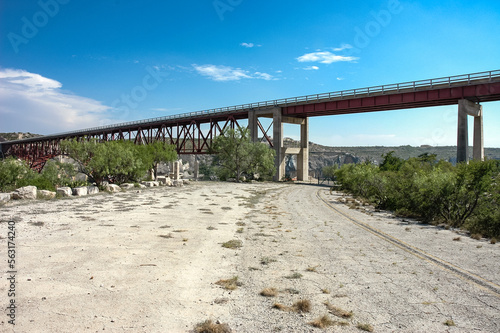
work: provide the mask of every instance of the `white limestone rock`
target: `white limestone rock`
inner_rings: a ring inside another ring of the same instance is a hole
[[[113,193],[120,192],[121,190],[121,189],[118,185],[112,184],[108,184],[106,187],[106,191]]]
[[[37,198],[37,187],[35,186],[27,186],[18,189],[14,191],[12,195],[12,199],[19,200],[33,200]]]
[[[99,188],[96,186],[88,186],[87,188],[89,196],[90,195],[94,195],[99,193]]]
[[[0,204],[4,204],[10,201],[11,199],[11,193],[0,193]]]
[[[78,188],[73,188],[73,192],[72,190],[74,196],[84,196],[88,195],[88,188],[86,187],[76,187]]]
[[[49,191],[45,190],[38,190],[37,193],[37,197],[41,199],[49,199],[47,200],[54,199],[56,196],[56,192]]]
[[[71,197],[72,195],[72,189],[69,187],[61,187],[57,189],[57,195],[61,197]]]
[[[120,187],[123,189],[127,190],[129,189],[133,189],[135,187],[134,184],[128,183],[123,183],[125,184],[121,184]]]

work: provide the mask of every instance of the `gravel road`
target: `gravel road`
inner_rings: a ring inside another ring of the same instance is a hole
[[[225,323],[235,332],[362,332],[370,329],[374,332],[500,332],[500,244],[491,244],[486,240],[475,240],[451,230],[421,224],[361,205],[352,210],[352,200],[325,187],[303,184],[245,184],[200,182],[181,188],[159,188],[73,199],[16,203],[0,207],[0,251],[2,278],[0,286],[0,305],[5,308],[10,300],[7,267],[8,221],[16,220],[16,326],[9,324],[7,314],[0,319],[0,332],[191,332],[197,324],[208,319]],[[322,329],[313,327],[310,323],[323,316],[328,317],[334,325]],[[228,290],[221,285],[220,280],[238,282]],[[265,297],[260,294],[266,287],[274,296]],[[298,301],[309,306],[299,308]]]

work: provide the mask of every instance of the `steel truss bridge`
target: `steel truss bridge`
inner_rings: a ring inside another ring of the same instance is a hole
[[[4,157],[11,156],[24,160],[34,169],[41,170],[47,160],[61,154],[60,141],[69,139],[84,140],[96,139],[100,141],[130,140],[138,144],[146,144],[156,141],[161,141],[175,146],[178,154],[205,154],[210,151],[212,140],[227,128],[240,127],[240,120],[248,119],[253,141],[257,141],[259,137],[264,138],[278,153],[276,162],[278,179],[285,153],[298,153],[303,159],[303,163],[307,164],[308,144],[308,117],[415,108],[459,104],[458,157],[462,160],[460,149],[465,149],[469,142],[464,142],[468,133],[461,133],[465,114],[480,119],[482,141],[482,110],[479,103],[500,100],[500,70],[485,72],[362,88],[273,100],[214,109],[85,129],[33,138],[0,143],[0,151]],[[283,137],[283,123],[301,124],[301,151],[288,151],[282,147]],[[273,117],[273,132],[272,137],[259,121],[259,117]],[[303,165],[305,169],[299,179],[307,176],[307,165]],[[463,100],[470,104],[461,107]]]

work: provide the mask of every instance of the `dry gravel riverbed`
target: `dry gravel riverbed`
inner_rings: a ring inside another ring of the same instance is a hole
[[[61,200],[11,203],[0,208],[0,268],[3,277],[0,286],[0,303],[4,310],[12,299],[16,299],[15,326],[10,325],[6,310],[0,320],[0,332],[191,332],[197,324],[208,319],[225,323],[235,332],[362,332],[370,329],[374,332],[500,332],[500,245],[483,240],[474,240],[453,231],[396,218],[385,212],[348,208],[339,192],[330,193],[328,188],[309,185],[272,183],[244,184],[200,182],[181,188],[160,188]],[[15,297],[8,296],[10,285],[7,273],[8,221],[16,221],[16,272]],[[334,324],[323,329],[314,327],[310,323],[324,316]],[[221,280],[234,282],[227,290]],[[259,294],[267,288],[268,297]]]

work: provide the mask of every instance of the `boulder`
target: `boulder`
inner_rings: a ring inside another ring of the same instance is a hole
[[[121,189],[118,185],[112,184],[108,184],[106,187],[106,191],[113,193],[118,192],[122,191],[121,190]]]
[[[160,186],[160,182],[156,181],[154,181],[152,182],[154,187],[159,187]]]
[[[13,192],[12,198],[16,200],[32,200],[36,199],[37,195],[37,187],[35,186],[27,186],[18,189]]]
[[[141,183],[147,187],[152,187],[159,186],[159,182],[153,181],[146,181],[148,182],[143,182]]]
[[[96,186],[88,186],[87,188],[89,196],[90,195],[94,195],[99,193],[99,188]]]
[[[72,190],[74,196],[84,196],[88,195],[88,188],[86,187],[76,187],[78,188],[73,188],[73,192]]]
[[[177,187],[182,187],[184,185],[183,180],[175,180],[172,182],[172,186]]]
[[[57,195],[61,197],[71,197],[72,195],[72,189],[69,187],[61,187],[57,189]]]
[[[56,196],[56,192],[49,191],[45,190],[38,190],[37,193],[37,197],[41,199],[54,199]]]
[[[120,187],[123,189],[132,189],[136,186],[134,184],[128,183],[123,183],[125,184],[121,184]]]
[[[11,193],[0,193],[0,204],[2,204],[6,203],[11,200]]]
[[[139,188],[143,189],[147,187],[143,184],[139,184]]]

